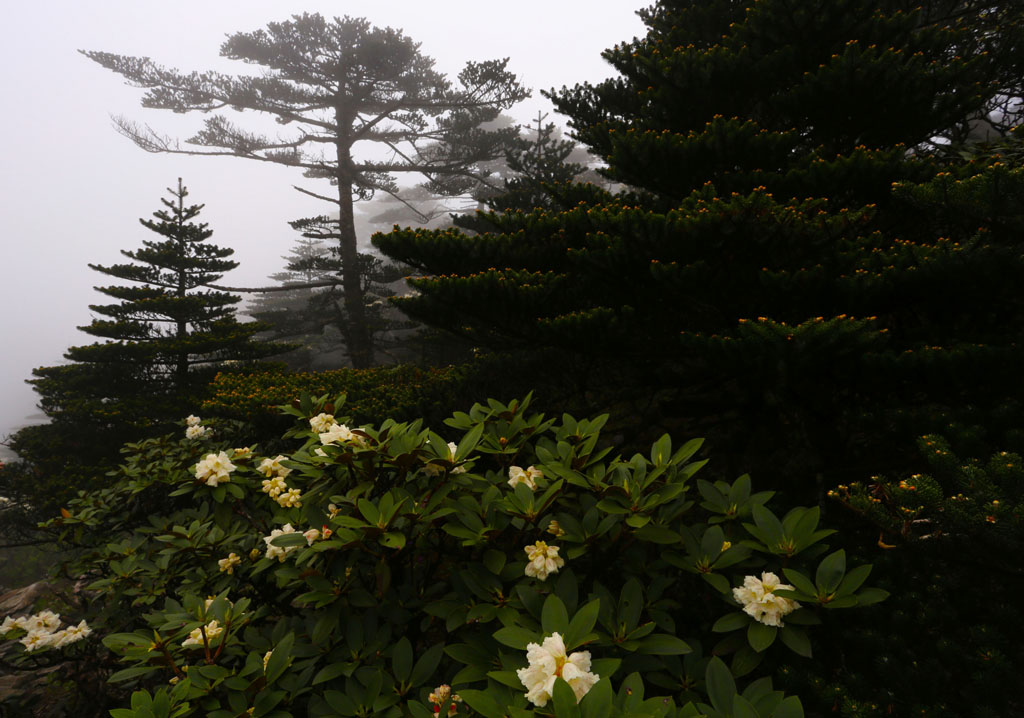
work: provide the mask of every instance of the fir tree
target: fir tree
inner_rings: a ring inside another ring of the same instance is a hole
[[[70,364],[34,369],[32,383],[40,396],[40,405],[52,423],[22,429],[12,439],[11,448],[46,479],[47,490],[32,492],[35,499],[43,502],[100,478],[121,444],[171,427],[171,423],[197,411],[207,385],[219,368],[238,362],[248,363],[287,350],[291,346],[252,340],[267,325],[237,322],[234,313],[239,296],[204,288],[238,265],[228,258],[234,250],[207,243],[213,231],[195,220],[204,205],[186,205],[187,190],[179,180],[152,219],[140,219],[141,224],[161,238],[143,241],[142,248],[121,253],[133,262],[107,266],[90,264],[91,269],[132,284],[97,287],[98,291],[118,302],[89,306],[99,316],[81,330],[107,341],[69,348],[65,355]],[[56,492],[48,481],[60,480],[64,487]]]
[[[235,77],[214,72],[185,74],[158,66],[149,59],[86,51],[87,57],[124,76],[131,84],[148,89],[143,106],[180,112],[232,110],[271,114],[279,123],[298,128],[292,137],[268,136],[242,129],[220,111],[206,120],[204,129],[189,140],[190,149],[125,119],[118,120],[119,129],[146,151],[188,154],[230,155],[302,169],[308,178],[328,180],[333,190],[296,189],[333,205],[338,214],[330,219],[330,238],[337,243],[345,308],[347,347],[353,367],[368,367],[375,361],[373,341],[376,318],[359,272],[367,266],[358,249],[353,203],[383,193],[400,196],[397,173],[422,176],[433,193],[458,196],[477,184],[486,172],[479,166],[503,154],[509,132],[482,130],[481,125],[529,94],[502,61],[469,62],[459,74],[457,86],[434,69],[434,61],[420,52],[419,45],[393,28],[376,28],[364,19],[344,17],[329,21],[320,15],[306,13],[257,31],[231,35],[221,47],[222,56],[265,67],[264,75]],[[368,145],[387,152],[389,159],[367,159],[361,156]]]
[[[575,381],[586,399],[617,411],[625,428],[684,424],[677,432],[710,436],[724,472],[751,470],[786,491],[824,495],[826,489],[879,474],[914,472],[914,437],[934,431],[973,445],[974,455],[1022,448],[1024,315],[1019,289],[1024,270],[1020,239],[1024,172],[1001,157],[1021,156],[1011,131],[1020,124],[1024,6],[1008,2],[737,2],[712,0],[704,2],[661,2],[643,15],[651,31],[604,54],[622,77],[557,93],[552,98],[581,140],[608,163],[607,176],[634,189],[619,195],[579,186],[571,210],[490,214],[495,231],[471,238],[458,232],[399,231],[376,241],[383,251],[426,275],[412,283],[422,294],[403,303],[406,312],[492,347],[559,347],[561,360],[542,367],[556,381]],[[957,595],[944,597],[927,616],[962,616],[984,601],[985,631],[1020,637],[1011,604],[991,588],[1001,582],[1020,587],[1019,571],[994,576],[969,561],[970,545],[957,546],[955,568],[924,542],[892,556],[893,618],[865,618],[861,642],[837,637],[817,669],[795,669],[828,708],[852,715],[1008,715],[1005,697],[979,686],[999,685],[1007,664],[995,653],[982,660],[991,670],[975,689],[963,684],[954,665],[936,666],[933,657],[991,646],[962,631],[939,647],[921,639],[943,628],[918,618],[919,602],[936,603],[937,577],[954,569]],[[999,150],[973,151],[979,125],[1007,141]],[[897,653],[891,641],[912,647],[904,664],[876,660]],[[918,665],[937,669],[925,688],[910,676]],[[899,537],[883,534],[878,545],[900,545]],[[640,395],[629,415],[620,401]]]

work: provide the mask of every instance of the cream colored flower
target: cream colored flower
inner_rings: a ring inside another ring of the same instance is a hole
[[[83,639],[92,633],[92,630],[84,619],[76,626],[69,626],[65,629],[57,632],[53,634],[55,647],[60,648]]]
[[[328,510],[330,518],[334,518],[340,513],[340,508],[331,502],[328,506]]]
[[[29,652],[47,647],[51,647],[54,643],[54,634],[44,629],[32,629],[19,641],[25,648]]]
[[[567,656],[562,636],[557,632],[545,638],[542,644],[530,643],[527,647],[528,667],[517,670],[517,675],[522,683],[527,689],[526,698],[538,707],[544,707],[552,697],[555,683],[558,678],[565,680],[573,691],[578,703],[600,678],[598,674],[590,672],[591,664],[591,654],[587,651],[575,652]]]
[[[798,602],[773,594],[776,589],[793,590],[791,585],[781,584],[779,578],[772,572],[763,572],[760,580],[754,576],[745,577],[743,586],[733,588],[733,594],[736,601],[743,605],[743,611],[758,621],[766,625],[779,627],[783,627],[782,617],[801,607]]]
[[[191,440],[201,438],[208,433],[208,428],[200,425],[190,425],[186,428],[185,437]]]
[[[258,467],[259,471],[269,478],[274,476],[284,478],[291,473],[291,469],[283,466],[280,462],[289,458],[282,455],[279,455],[273,459],[265,458]]]
[[[301,507],[301,491],[296,488],[291,488],[279,495],[276,499],[279,505],[285,508],[296,507]]]
[[[523,547],[528,556],[529,562],[525,569],[525,574],[543,581],[551,574],[556,573],[566,562],[558,556],[559,546],[550,546],[543,541],[537,541],[534,545]]]
[[[203,481],[210,486],[215,487],[220,483],[230,481],[230,472],[234,471],[236,467],[231,462],[226,452],[222,451],[217,454],[208,454],[195,466],[195,475],[198,480]]]
[[[267,546],[265,556],[269,559],[277,558],[279,561],[283,562],[289,553],[294,550],[297,546],[280,547],[272,545],[272,540],[278,536],[285,534],[295,533],[295,530],[290,523],[285,525],[280,529],[274,529],[269,536],[263,538]]]
[[[190,632],[189,637],[182,642],[182,647],[203,646],[203,631],[205,630],[206,639],[209,644],[214,638],[222,633],[223,629],[219,624],[217,620],[213,620],[201,628],[197,628]]]
[[[252,447],[242,447],[240,448],[234,448],[232,454],[232,458],[236,460],[242,460],[250,458],[253,450]]]
[[[326,445],[339,442],[344,443],[349,442],[362,443],[362,438],[353,433],[346,425],[336,423],[329,426],[327,430],[319,433],[319,438],[322,444]]]
[[[197,426],[201,423],[201,418],[194,415],[190,415],[185,419],[186,425],[190,427]]]
[[[333,415],[325,413],[321,413],[316,416],[308,420],[313,431],[319,434],[329,432],[330,428],[337,423]]]
[[[322,457],[326,458],[327,454],[322,448],[318,447],[314,449],[314,454],[320,457]]]
[[[0,634],[4,634],[14,629],[29,630],[28,623],[30,618],[24,616],[15,618],[11,616],[6,616],[0,626]]]
[[[31,631],[36,630],[52,633],[60,627],[60,615],[49,610],[45,610],[27,618],[27,630]]]
[[[276,499],[279,495],[287,489],[287,485],[281,477],[275,476],[271,478],[262,480],[262,491],[268,494],[272,498]]]
[[[562,529],[558,521],[553,519],[552,519],[547,526],[546,531],[556,537],[556,538],[564,536],[566,533],[564,529]]]
[[[321,534],[320,530],[313,528],[303,532],[303,536],[307,539],[307,545],[311,546],[316,540],[320,538]]]
[[[543,477],[542,471],[531,465],[525,470],[518,466],[511,466],[508,473],[509,477],[508,483],[512,488],[521,483],[526,485],[533,491],[537,490],[536,479]]]
[[[225,558],[218,560],[219,571],[229,574],[233,574],[234,568],[241,564],[241,558],[237,554],[232,552]]]

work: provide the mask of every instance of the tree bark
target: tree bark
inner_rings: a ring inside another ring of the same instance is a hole
[[[373,365],[374,357],[372,333],[367,323],[364,292],[359,269],[358,251],[353,209],[352,184],[348,170],[352,163],[349,147],[340,141],[336,144],[338,168],[337,182],[339,215],[338,226],[342,281],[344,297],[347,351],[353,368],[362,369]]]

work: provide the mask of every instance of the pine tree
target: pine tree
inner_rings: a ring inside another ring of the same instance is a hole
[[[156,65],[149,59],[86,51],[85,56],[124,76],[131,84],[147,89],[143,106],[183,112],[217,112],[205,121],[205,128],[188,141],[192,149],[125,119],[118,119],[119,130],[147,151],[189,154],[229,155],[303,169],[306,177],[330,181],[331,190],[296,189],[333,205],[338,215],[330,217],[330,238],[338,244],[345,309],[347,348],[353,367],[368,367],[376,360],[372,341],[376,320],[359,271],[368,265],[359,255],[352,203],[383,193],[400,196],[397,173],[422,176],[433,193],[458,196],[481,180],[481,164],[503,155],[509,132],[483,130],[480,126],[529,94],[502,61],[469,62],[459,74],[457,86],[434,69],[434,61],[420,52],[419,45],[393,28],[375,28],[365,19],[343,17],[328,21],[320,15],[306,13],[257,31],[231,35],[221,47],[222,56],[265,67],[263,75],[235,77],[214,72],[185,74]],[[292,137],[267,136],[240,128],[220,110],[264,112],[296,130]],[[362,150],[370,145],[388,153],[388,160],[366,159]]]
[[[557,347],[590,363],[603,356],[607,372],[628,374],[658,409],[650,421],[709,416],[693,431],[719,433],[741,468],[752,455],[772,454],[781,479],[814,483],[826,473],[862,474],[893,458],[878,448],[910,410],[935,418],[943,405],[995,400],[1017,382],[999,358],[1012,351],[1021,316],[1012,275],[1020,260],[1007,234],[990,231],[999,217],[972,217],[977,238],[954,249],[930,213],[893,188],[929,184],[947,170],[961,179],[988,171],[982,161],[967,165],[945,141],[1015,93],[1022,61],[1011,49],[1021,30],[1019,6],[847,2],[798,6],[765,0],[749,5],[731,2],[664,2],[645,14],[649,35],[604,53],[623,77],[553,95],[579,138],[609,164],[605,174],[635,190],[615,195],[587,186],[568,193],[571,210],[493,213],[494,232],[476,237],[454,232],[405,231],[378,238],[377,247],[427,277],[412,282],[421,294],[400,304],[409,315],[459,332],[480,346]],[[928,364],[961,361],[954,384],[923,379],[938,372]],[[950,282],[986,284],[1001,299],[950,292]]]
[[[579,186],[571,210],[493,213],[494,231],[479,236],[407,231],[377,239],[379,248],[425,275],[412,283],[422,294],[402,303],[407,313],[494,347],[558,347],[563,354],[541,369],[558,382],[577,381],[587,400],[617,412],[622,426],[709,436],[724,473],[749,471],[793,496],[822,497],[827,488],[922,470],[913,439],[934,432],[971,447],[970,457],[1022,449],[1024,330],[1022,226],[1024,171],[1017,164],[1022,106],[1024,6],[1008,2],[819,2],[660,2],[643,16],[651,31],[604,54],[622,77],[554,94],[555,106],[570,116],[575,135],[608,163],[607,176],[633,189],[616,194]],[[816,648],[816,664],[783,671],[819,708],[849,715],[1010,715],[1015,711],[999,688],[1013,664],[991,647],[1020,645],[1020,625],[1010,596],[1021,588],[1019,572],[994,573],[970,542],[951,536],[910,546],[877,528],[856,551],[891,550],[883,566],[893,603]],[[1000,147],[972,148],[980,127],[1006,141]],[[963,615],[979,616],[982,625],[959,626]],[[630,416],[621,401],[639,395]]]
[[[247,363],[288,350],[290,345],[253,341],[254,336],[268,327],[258,323],[239,323],[234,314],[239,296],[204,288],[238,265],[228,258],[234,250],[207,243],[213,231],[195,220],[204,205],[186,205],[187,190],[180,180],[152,218],[139,221],[161,239],[143,241],[142,248],[121,253],[133,262],[108,266],[89,264],[92,269],[130,284],[95,288],[118,302],[89,306],[98,317],[80,330],[107,341],[69,348],[65,355],[70,364],[34,369],[32,383],[51,423],[23,429],[13,436],[11,448],[46,479],[47,492],[32,492],[36,500],[45,502],[101,478],[121,444],[172,427],[172,423],[197,410],[207,385],[217,370],[237,362]],[[61,482],[59,492],[47,484],[49,480]]]

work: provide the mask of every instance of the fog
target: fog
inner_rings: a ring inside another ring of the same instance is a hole
[[[110,115],[125,115],[183,140],[201,125],[201,117],[140,108],[142,90],[125,85],[122,78],[77,53],[78,48],[150,57],[160,64],[185,71],[211,69],[235,73],[246,72],[246,65],[218,57],[223,36],[240,31],[251,31],[301,12],[367,17],[374,25],[400,28],[437,62],[438,69],[454,76],[466,61],[510,57],[510,68],[535,95],[508,113],[522,123],[552,108],[538,91],[607,77],[614,73],[599,55],[603,49],[644,32],[635,11],[649,4],[638,0],[524,0],[511,5],[459,0],[431,3],[397,0],[372,3],[275,0],[183,0],[167,5],[131,0],[105,0],[100,3],[42,2],[5,9],[6,38],[0,49],[5,111],[0,117],[4,145],[0,221],[3,255],[0,374],[0,438],[29,422],[43,421],[28,380],[34,367],[59,364],[67,347],[95,340],[76,328],[92,321],[88,305],[103,300],[92,288],[113,279],[89,269],[87,263],[107,265],[122,261],[119,250],[136,248],[150,233],[137,222],[159,208],[164,191],[182,176],[194,202],[207,205],[201,217],[215,232],[212,242],[235,249],[240,266],[223,278],[231,286],[265,286],[267,276],[280,270],[295,236],[286,221],[327,211],[327,206],[290,189],[303,180],[298,170],[224,157],[192,157],[146,153],[112,129]],[[565,125],[554,113],[548,119]]]

